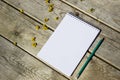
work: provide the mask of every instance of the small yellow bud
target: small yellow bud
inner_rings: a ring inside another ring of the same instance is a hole
[[[46,3],[50,3],[50,0],[45,0]]]
[[[17,46],[17,42],[14,42],[14,45]]]
[[[35,43],[32,43],[33,48],[34,47],[38,46],[37,45],[36,41]]]
[[[40,28],[41,27],[37,25],[35,26],[36,30],[39,30]]]
[[[45,18],[44,21],[47,22],[49,21],[49,18]]]
[[[42,29],[44,30],[48,30],[48,28],[44,23]]]
[[[35,41],[36,39],[36,37],[32,37],[32,41]]]
[[[94,8],[91,8],[90,11],[91,12],[93,13],[95,10]]]
[[[22,9],[19,10],[21,11],[19,12],[24,13],[24,10]]]
[[[59,18],[60,17],[55,17],[55,20],[58,20]]]
[[[50,12],[52,12],[54,8],[53,7],[49,7],[48,10]]]

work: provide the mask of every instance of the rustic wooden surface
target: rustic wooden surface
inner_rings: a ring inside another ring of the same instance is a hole
[[[40,61],[36,59],[35,58],[19,48],[12,44],[8,41],[2,37],[0,36],[0,67],[0,80],[66,80],[68,79],[64,77],[55,71],[48,67]],[[119,80],[120,78],[119,73],[120,75],[120,71],[117,70],[100,60],[95,57],[94,57],[92,61],[91,61],[82,75],[79,79],[80,80],[92,79],[93,80]],[[73,76],[71,80],[75,80],[75,77],[77,76]],[[85,60],[87,57],[84,58],[84,59]]]
[[[28,0],[24,1],[26,0],[16,0],[18,1],[14,0],[4,0],[4,1],[9,3],[11,5],[18,9],[22,9],[26,12],[25,13],[29,14],[36,19],[42,22],[44,22],[44,18],[50,18],[50,21],[47,22],[48,26],[49,25],[54,29],[55,29],[61,20],[67,12],[71,12],[76,13],[74,12],[79,12],[80,16],[81,17],[87,21],[98,27],[102,29],[103,33],[102,34],[111,39],[113,39],[117,42],[120,43],[120,39],[119,41],[120,37],[118,33],[120,33],[113,30],[112,29],[107,27],[96,21],[85,15],[81,13],[77,10],[65,4],[58,0],[52,0],[51,4],[52,2],[54,5],[54,11],[49,13],[48,11],[48,7],[44,0],[32,0],[26,1]],[[56,21],[53,19],[57,16],[61,18],[57,21]],[[114,35],[115,34],[116,34],[115,36],[109,35],[109,33],[110,35],[112,31]]]
[[[17,42],[17,45],[34,56],[39,52],[41,48],[45,43],[53,32],[54,31],[49,30],[45,30],[47,31],[41,29],[37,31],[35,29],[35,25],[39,25],[40,27],[43,26],[39,23],[44,23],[44,18],[50,18],[50,19],[47,23],[48,26],[54,30],[56,29],[56,27],[60,22],[64,16],[66,12],[71,12],[75,13],[78,12],[80,17],[89,22],[102,29],[102,32],[99,37],[95,42],[90,50],[90,52],[101,37],[105,37],[105,41],[104,42],[98,51],[97,50],[96,56],[90,63],[81,77],[80,80],[92,79],[94,80],[98,79],[99,80],[119,80],[120,78],[120,58],[119,60],[120,52],[120,35],[119,31],[117,31],[109,27],[104,25],[88,16],[82,13],[78,10],[73,8],[58,0],[52,0],[52,4],[53,2],[55,6],[53,12],[48,13],[48,7],[44,0],[5,0],[1,0],[0,3],[0,34],[8,39],[13,42]],[[1,57],[0,68],[3,72],[0,72],[0,80],[37,80],[41,79],[54,80],[66,80],[66,78],[62,76],[58,73],[53,70],[31,56],[27,53],[16,47],[4,39],[0,37],[0,53],[2,55]],[[32,46],[32,37],[36,37],[36,41],[38,44],[36,48]],[[76,75],[80,69],[81,65],[79,65],[79,66],[72,77],[73,80],[74,80]],[[16,60],[15,62],[10,60],[9,62],[8,58],[12,56],[15,56],[11,58],[13,59],[18,58],[18,63]],[[24,10],[25,14],[24,14],[20,13],[17,9],[22,9]],[[34,67],[36,72],[36,73],[30,73],[29,70],[33,69]],[[54,18],[57,16],[59,16],[59,20],[56,21]],[[33,18],[30,18],[25,15],[26,13],[28,15]],[[86,56],[82,62],[82,65],[85,59],[86,61]],[[47,73],[43,71],[48,71],[46,70],[50,71]],[[6,65],[6,67],[5,68],[2,66]],[[13,75],[12,76],[9,74],[13,73]],[[115,29],[119,29],[115,26]],[[11,49],[14,47],[16,49]],[[28,68],[26,71],[24,69]],[[29,63],[31,64],[29,66],[28,63]],[[2,46],[4,46],[5,47],[1,47]],[[6,47],[6,46],[10,46],[8,47]],[[34,63],[30,63],[30,62],[32,62]],[[40,68],[37,67],[41,66],[40,67]],[[38,75],[37,72],[37,70],[38,71]],[[10,52],[9,54],[7,53]],[[7,54],[2,54],[5,53]],[[21,57],[22,54],[23,56]],[[32,66],[33,68],[30,67]],[[7,71],[5,70],[8,69]]]
[[[44,22],[44,18],[47,17],[45,18],[50,18],[50,21],[47,22],[48,25],[52,27],[52,29],[55,29],[58,24],[67,12],[71,12],[76,13],[74,12],[79,12],[80,16],[81,17],[85,20],[100,28],[101,30],[102,28],[102,32],[100,36],[100,37],[104,37],[106,38],[104,44],[101,49],[98,49],[100,50],[96,53],[96,57],[97,56],[101,58],[114,66],[119,69],[120,69],[120,60],[118,60],[118,59],[120,55],[120,33],[96,21],[87,16],[82,13],[81,13],[75,9],[65,4],[58,0],[52,0],[52,3],[54,3],[54,11],[49,13],[47,9],[48,9],[48,7],[44,0],[31,0],[27,1],[23,0],[4,0],[4,1],[18,9],[23,9],[26,14],[30,15],[36,19],[40,22]],[[53,19],[57,16],[58,16],[61,18],[57,21],[56,21]],[[30,48],[26,50],[28,50],[30,53],[31,51],[31,48]],[[111,54],[113,53],[117,53],[115,55]],[[93,45],[92,48],[91,47],[90,52],[93,48]],[[38,49],[36,50],[39,50],[35,52],[37,52],[40,50]],[[39,37],[38,35],[37,37]],[[26,42],[28,42],[27,40]],[[58,7],[59,6],[61,7]],[[96,42],[95,43],[96,45]],[[30,49],[30,51],[29,51],[29,50]],[[110,56],[107,56],[108,55]]]
[[[0,53],[0,80],[67,80],[67,78],[64,78],[64,77],[60,75],[56,72],[51,69],[38,60],[31,56],[27,53],[19,48],[12,44],[8,41],[1,37],[0,38],[0,50],[1,48]]]
[[[101,0],[61,0],[67,3],[69,3],[73,6],[79,9],[80,10],[82,10],[90,14],[91,15],[92,15],[98,19],[102,20],[103,22],[109,25],[114,29],[120,32],[120,12],[119,14],[120,10],[120,0],[103,0],[105,1]],[[92,7],[94,10],[92,13],[90,10]]]
[[[48,31],[42,30],[41,29],[37,31],[35,28],[36,25],[39,25],[41,28],[41,24],[39,24],[29,18],[28,18],[21,13],[12,8],[4,3],[0,1],[0,8],[1,6],[0,11],[1,9],[0,14],[0,34],[1,34],[13,42],[17,42],[18,45],[27,51],[31,53],[36,55],[47,40],[51,34],[53,32],[49,30],[46,30]],[[35,48],[32,46],[33,40],[32,42],[32,37],[36,37],[36,42],[38,43],[37,48]]]

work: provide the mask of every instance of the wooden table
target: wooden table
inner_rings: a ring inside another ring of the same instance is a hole
[[[71,80],[76,80],[76,76],[81,66],[85,61],[99,40],[104,36],[105,40],[85,70],[81,76],[78,80],[119,80],[120,78],[120,0],[88,0],[51,0],[49,4],[47,3],[43,0],[0,0],[0,80],[69,80],[64,75],[56,71],[50,67],[45,64],[36,57],[37,54],[51,35],[64,16],[67,12],[71,12],[77,15],[83,19],[89,22],[102,30],[101,34],[99,36],[93,45],[90,49],[85,57],[74,73],[71,77]],[[48,12],[49,5],[50,4],[54,4],[54,8],[52,12]],[[43,24],[46,24],[48,28],[47,30],[43,30]],[[36,30],[36,25],[40,26],[40,30]],[[35,48],[32,44],[37,42],[37,46]],[[47,22],[44,21],[45,18],[49,18],[49,21]],[[33,37],[36,37],[36,41],[32,40]],[[59,16],[58,20],[54,19]]]

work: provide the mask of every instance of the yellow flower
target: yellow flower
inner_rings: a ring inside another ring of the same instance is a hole
[[[48,30],[48,28],[44,23],[42,29],[44,30]]]
[[[39,30],[40,28],[41,27],[37,25],[35,26],[36,30]]]
[[[22,9],[19,10],[21,11],[19,12],[24,13],[24,10]]]
[[[54,8],[50,6],[48,9],[49,12],[52,12]]]
[[[45,18],[44,21],[47,22],[49,21],[49,18]]]
[[[38,46],[37,45],[36,41],[35,43],[32,43],[33,48],[34,47]]]
[[[59,18],[60,17],[55,17],[55,20],[58,20]]]
[[[91,8],[90,11],[91,12],[93,13],[95,10],[94,8]]]
[[[46,3],[50,3],[50,0],[45,0]]]
[[[17,46],[17,42],[14,42],[14,45]]]
[[[36,37],[32,37],[32,41],[35,41],[36,39]]]

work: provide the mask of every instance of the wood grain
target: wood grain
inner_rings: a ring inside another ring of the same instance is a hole
[[[95,55],[100,58],[104,60],[110,64],[112,64],[112,65],[120,70],[120,59],[116,56],[120,56],[120,44],[118,44],[111,40],[107,38],[105,38],[105,39],[101,46],[98,50]],[[94,49],[98,42],[103,36],[100,36],[93,45],[90,49],[90,51],[91,53],[93,49]]]
[[[34,57],[25,52],[19,48],[12,44],[8,41],[2,37],[0,37],[0,69],[0,80],[66,80],[68,79],[64,77],[55,71],[48,67],[39,60],[34,58]],[[94,57],[87,67],[83,74],[81,76],[78,80],[84,80],[89,79],[96,80],[119,80],[120,78],[120,71],[117,70],[100,60],[95,57]],[[88,55],[87,55],[82,62],[82,63],[78,68],[74,75],[75,76],[72,76],[71,80],[76,80],[76,74],[77,74],[79,69],[83,63],[86,59]]]
[[[115,80],[114,76],[115,77],[119,78],[117,79],[119,80],[120,76],[119,77],[120,73],[119,74],[120,71],[117,70],[116,72],[112,67],[98,59],[99,58],[93,57],[93,58],[88,65],[85,70],[79,78],[78,80]],[[74,80],[76,77],[76,76],[84,62],[85,62],[89,55],[87,53],[87,57],[86,55],[85,57],[81,63],[78,67],[76,71],[72,77]],[[118,74],[115,73],[119,72],[118,73]],[[103,66],[100,66],[101,65]]]
[[[29,54],[15,46],[15,45],[12,44],[8,41],[1,37],[0,38],[0,80],[66,80],[68,79],[64,77],[50,68],[48,67],[44,64],[38,60],[31,56]]]
[[[4,3],[4,6],[6,6],[6,9],[1,9],[1,27],[0,31],[2,35],[3,35],[9,39],[14,42],[14,41],[18,42],[18,45],[29,52],[33,54],[37,54],[38,52],[44,44],[48,39],[49,37],[52,33],[51,31],[45,31],[45,32],[41,30],[42,31],[37,32],[33,29],[35,22],[21,14],[9,6],[5,5]],[[120,33],[116,32],[113,30],[107,27],[106,27],[100,23],[81,13],[80,12],[80,16],[84,18],[86,20],[90,21],[90,23],[94,23],[94,25],[95,25],[102,29],[102,32],[99,39],[98,40],[102,37],[104,37],[106,38],[102,46],[96,54],[96,56],[100,57],[101,58],[114,66],[119,69],[120,69],[120,58],[119,60],[120,52]],[[35,14],[37,10],[38,12],[37,7],[36,8],[36,9],[31,10],[32,8],[29,8],[28,10],[30,9],[30,11],[28,11],[27,10],[27,7],[26,7],[22,4],[22,0],[18,1],[15,1],[13,0],[13,2],[10,0],[10,3],[15,5],[15,7],[20,8],[25,10],[25,11],[29,12],[33,11]],[[32,36],[36,36],[38,38],[38,42],[40,46],[35,48],[32,47],[30,39]],[[55,1],[55,5],[59,4],[63,4],[61,5],[65,6],[66,10],[64,10],[62,9],[61,11],[66,11],[62,14],[64,15],[67,12],[74,10],[74,9],[69,6],[66,5],[62,3],[58,3],[58,1]],[[13,30],[18,24],[20,24],[18,32],[21,32],[21,35],[15,36],[11,33],[15,33],[15,31],[10,31]],[[55,16],[53,15],[51,16],[47,14],[53,14],[51,13],[41,13],[40,16],[43,16],[45,14],[49,16],[50,17]],[[37,6],[38,4],[34,1],[27,1],[32,4],[30,5],[33,7],[32,5],[33,5],[32,3],[36,4],[35,6]],[[42,11],[40,12],[45,12],[44,11],[44,7],[43,7],[39,5],[39,6],[38,9],[39,7]],[[94,46],[97,42],[97,40],[90,50],[91,51],[94,47]],[[6,22],[5,18],[8,19],[10,18],[11,20]],[[12,15],[16,16],[17,17],[12,18]],[[27,2],[26,1],[26,6],[27,6],[31,6],[27,4]],[[54,10],[59,10],[58,7]],[[14,20],[15,20],[14,18],[17,18],[15,23]],[[6,12],[8,13],[9,11],[9,14],[5,14]],[[52,23],[50,19],[50,22],[52,25],[53,21]],[[17,5],[18,3],[22,5],[18,5]],[[3,22],[7,24],[6,25],[4,24],[3,23]],[[31,15],[34,13],[30,13]],[[55,20],[54,23],[56,23],[57,24]],[[11,30],[9,29],[7,28],[11,28]],[[55,11],[57,12],[60,12],[59,11]],[[45,4],[45,3],[43,4],[44,6]],[[40,1],[43,2],[45,1]],[[2,4],[3,6],[3,3],[1,3]],[[9,22],[9,26],[8,23],[8,22]],[[50,25],[49,22],[48,24]],[[28,27],[23,27],[26,26]],[[4,32],[7,31],[9,32]],[[19,38],[22,37],[24,38]],[[115,53],[114,55],[112,54]],[[41,4],[43,3],[39,3]],[[22,8],[20,7],[22,6]],[[69,8],[67,8],[68,6]],[[59,14],[61,13],[57,13]],[[46,12],[46,9],[45,10]],[[36,15],[37,17],[37,14]],[[59,24],[59,21],[58,22]],[[11,23],[13,24],[10,24]],[[7,27],[4,27],[5,26]],[[39,36],[40,35],[42,36]],[[68,9],[68,11],[67,10]]]
[[[116,31],[102,24],[98,21],[95,20],[79,11],[62,2],[58,0],[51,0],[51,4],[52,3],[54,4],[54,8],[53,12],[48,12],[48,6],[45,2],[44,0],[16,0],[18,1],[14,0],[4,0],[4,1],[18,9],[23,9],[26,14],[31,15],[31,17],[32,17],[39,21],[44,23],[44,18],[49,18],[50,20],[45,24],[48,24],[52,29],[56,29],[57,26],[60,22],[66,13],[70,12],[74,13],[78,12],[80,17],[87,21],[88,22],[100,28],[101,30],[102,28],[102,35],[103,35],[108,38],[112,39],[114,41],[119,43],[120,45],[120,32],[116,32]],[[56,17],[57,15],[59,18],[60,19],[56,21],[54,18]],[[114,36],[112,35],[110,34],[114,34]]]
[[[0,1],[0,8],[1,6],[0,11],[1,9],[0,14],[0,34],[1,34],[13,42],[17,42],[17,45],[21,47],[27,51],[35,55],[37,54],[46,41],[47,41],[49,37],[52,33],[52,31],[48,30],[44,31],[46,30],[39,29],[41,30],[37,30],[36,31],[35,26],[38,25],[41,27],[43,26],[40,24],[39,24],[31,19],[22,14],[9,6],[4,3]],[[36,42],[37,42],[37,46],[36,48],[32,46],[32,42],[33,43]],[[36,41],[32,41],[32,37],[36,37]]]
[[[86,0],[82,1],[78,0],[61,0],[64,1],[67,3],[69,3],[75,7],[79,8],[78,9],[82,11],[82,10],[86,12],[90,15],[96,18],[97,19],[103,20],[102,21],[102,22],[107,24],[111,26],[109,27],[111,27],[117,31],[119,31],[120,33],[120,26],[119,28],[120,24],[120,12],[119,14],[120,10],[120,0],[104,0],[106,1],[100,0],[95,1],[97,0]],[[91,12],[90,9],[93,8],[94,10],[94,12]]]

